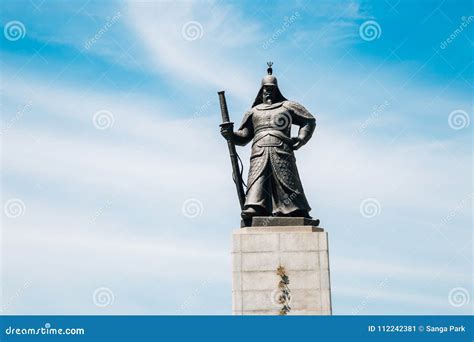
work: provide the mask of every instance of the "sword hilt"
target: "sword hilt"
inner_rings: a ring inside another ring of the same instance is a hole
[[[228,109],[225,96],[225,91],[219,91],[218,93],[220,105],[222,120],[223,123],[227,123],[230,122]]]

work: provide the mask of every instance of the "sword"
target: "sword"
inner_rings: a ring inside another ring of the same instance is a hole
[[[240,206],[242,210],[244,209],[245,195],[241,173],[239,168],[238,157],[232,136],[227,142],[232,168],[233,176],[233,180],[235,184],[239,201]],[[231,127],[233,132],[233,125],[234,123],[230,121],[226,100],[224,91],[219,91],[218,93],[222,118],[222,123],[219,127]]]

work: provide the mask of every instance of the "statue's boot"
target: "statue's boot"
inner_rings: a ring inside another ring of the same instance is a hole
[[[245,226],[251,226],[252,222],[252,218],[256,216],[263,216],[264,214],[264,209],[260,207],[256,206],[248,206],[242,211],[241,215],[242,219],[244,222]]]
[[[312,218],[309,214],[308,210],[297,210],[288,214],[287,216],[296,217],[303,217],[311,219]]]

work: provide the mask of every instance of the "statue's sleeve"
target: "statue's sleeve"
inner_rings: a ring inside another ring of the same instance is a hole
[[[316,119],[305,107],[298,103],[291,101],[285,101],[284,106],[289,109],[292,116],[292,122],[300,127],[298,137],[303,146],[311,137],[316,127]]]
[[[236,145],[243,146],[247,144],[253,139],[254,133],[252,121],[252,116],[253,112],[248,110],[245,114],[240,127],[238,130],[234,132],[234,142]]]

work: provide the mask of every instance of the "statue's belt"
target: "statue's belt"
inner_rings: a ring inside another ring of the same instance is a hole
[[[277,138],[278,138],[284,142],[291,145],[292,143],[291,138],[284,134],[282,131],[273,129],[266,129],[262,130],[258,130],[257,134],[255,134],[252,145],[256,143],[263,138],[268,135],[271,135]],[[269,146],[276,146],[273,144],[269,144]]]

